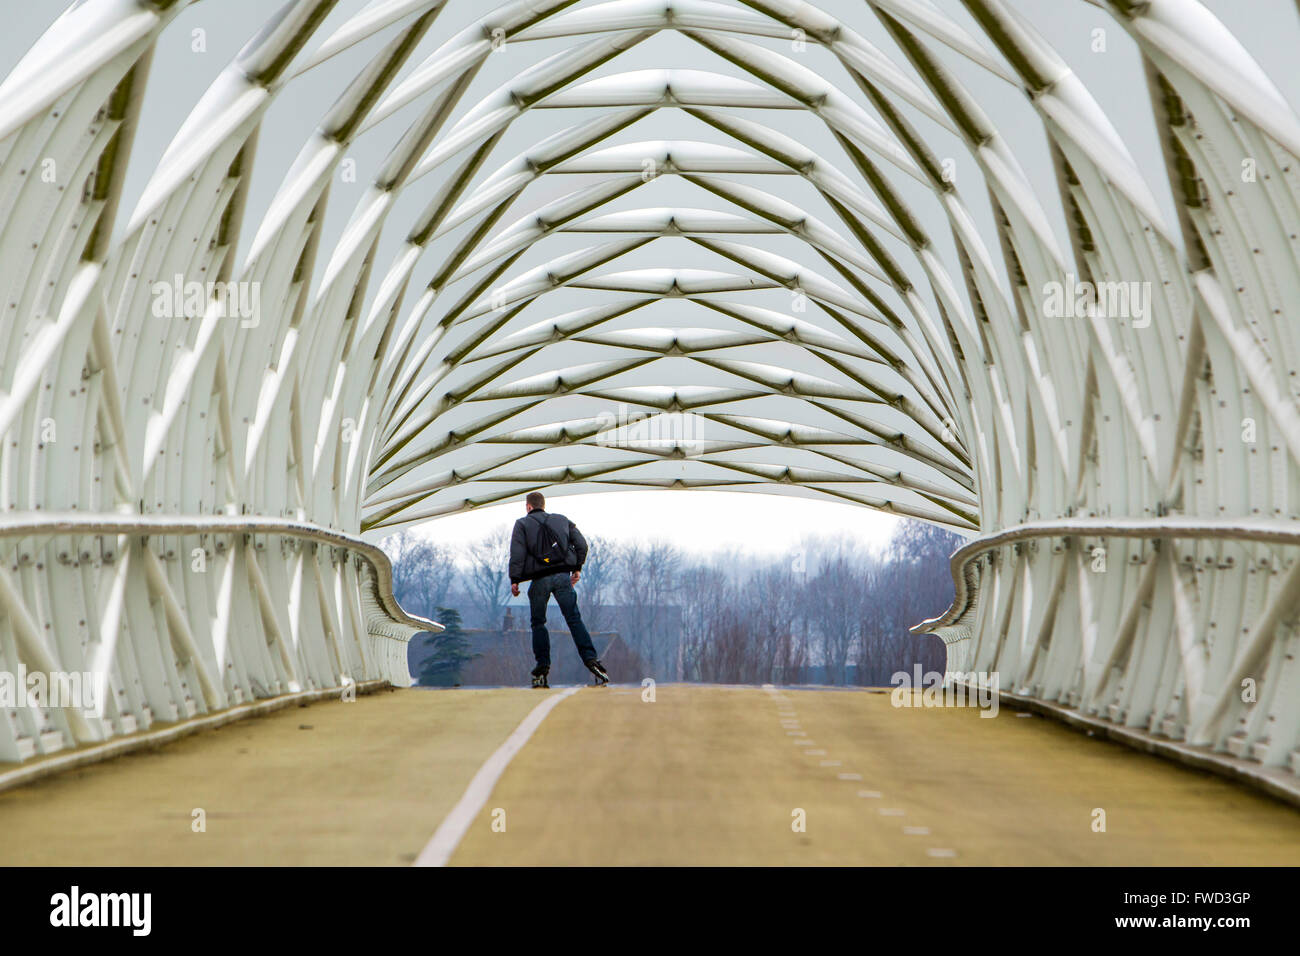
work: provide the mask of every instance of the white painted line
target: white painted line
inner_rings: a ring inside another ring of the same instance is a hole
[[[880,808],[878,812],[884,816],[903,816],[906,812],[900,808]]]
[[[547,697],[530,712],[502,744],[483,764],[470,782],[465,792],[440,825],[413,865],[419,867],[444,866],[489,798],[495,785],[514,756],[520,751],[548,714],[560,701],[579,691],[580,687],[573,687]]]
[[[806,736],[806,732],[801,730],[788,730],[787,733],[788,736]]]
[[[807,756],[824,756],[828,752],[824,749],[812,749],[804,751]]]
[[[1020,711],[1016,713],[1016,717],[1021,718],[1028,718],[1033,716],[1033,713]]]
[[[820,760],[820,766],[827,767],[841,766],[843,761],[835,760]]]
[[[903,826],[903,833],[906,835],[928,835],[930,831],[929,827],[915,826]]]
[[[868,790],[859,790],[857,794],[859,798],[866,798],[879,799],[882,795],[880,791]]]
[[[797,739],[793,741],[797,746],[809,747],[814,745],[814,741],[807,739]]]
[[[842,772],[837,775],[839,779],[849,781],[862,781],[862,775],[858,773]]]
[[[955,858],[957,854],[955,850],[946,848],[930,848],[926,851],[928,856],[939,858]]]

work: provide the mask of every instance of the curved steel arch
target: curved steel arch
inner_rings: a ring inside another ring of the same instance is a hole
[[[536,488],[717,487],[792,492],[891,510],[960,529],[972,539],[953,559],[959,599],[927,628],[948,642],[950,672],[997,671],[1012,689],[1140,730],[1300,771],[1300,716],[1294,659],[1300,544],[1300,337],[1287,309],[1300,298],[1300,119],[1239,43],[1195,0],[1101,3],[1141,54],[1179,222],[1170,225],[1127,148],[1085,86],[1009,0],[963,0],[977,36],[924,0],[869,0],[847,21],[796,0],[545,0],[502,5],[415,59],[436,37],[443,0],[376,0],[332,25],[335,0],[292,0],[252,37],[183,123],[128,218],[119,208],[156,42],[188,3],[92,0],[70,7],[0,86],[0,490],[0,671],[92,672],[99,707],[0,707],[0,759],[12,761],[292,690],[381,676],[405,684],[405,640],[433,623],[409,617],[392,601],[386,558],[366,541],[401,525],[502,500]],[[308,74],[371,39],[362,68],[343,83],[258,220],[244,221],[268,109]],[[1044,128],[1059,195],[1039,196],[1002,133],[949,66],[954,54],[1028,101]],[[350,148],[405,122],[333,245],[325,248],[331,193]],[[1113,291],[1135,281],[1151,295],[1148,314],[1052,316],[1048,298],[1076,279]],[[663,33],[699,51],[700,69],[621,69],[618,60]],[[988,233],[946,169],[936,140],[965,147],[993,213]],[[824,50],[838,81],[771,47],[775,39]],[[256,291],[258,314],[230,316],[229,291]],[[669,110],[696,132],[645,137]],[[652,194],[669,179],[693,204],[657,205]],[[798,140],[802,122],[819,122],[831,152]],[[1069,245],[1058,242],[1048,209],[1060,199]],[[500,61],[514,72],[491,88],[484,67]],[[905,65],[865,37],[881,27]],[[611,409],[648,416],[628,426]]]

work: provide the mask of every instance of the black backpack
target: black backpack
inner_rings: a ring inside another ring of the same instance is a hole
[[[558,536],[551,528],[543,516],[537,519],[539,525],[534,556],[542,566],[562,566],[568,563],[569,556]]]

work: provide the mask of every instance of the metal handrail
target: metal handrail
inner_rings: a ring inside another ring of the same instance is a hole
[[[1167,517],[1152,519],[1077,518],[1029,522],[1009,527],[989,535],[971,540],[955,551],[950,558],[950,569],[956,590],[952,604],[941,616],[920,622],[909,629],[911,634],[924,635],[956,622],[969,606],[965,574],[970,563],[990,550],[1020,541],[1046,537],[1072,537],[1086,534],[1100,537],[1210,539],[1251,541],[1288,545],[1300,545],[1300,522],[1231,518],[1220,519]]]
[[[116,513],[44,512],[10,513],[0,516],[0,538],[11,537],[70,535],[239,534],[274,534],[342,547],[368,561],[375,573],[377,597],[382,608],[396,623],[420,631],[441,632],[445,628],[436,622],[410,614],[403,610],[394,595],[391,561],[381,549],[354,535],[301,520],[260,516],[232,515],[205,515],[171,516]]]

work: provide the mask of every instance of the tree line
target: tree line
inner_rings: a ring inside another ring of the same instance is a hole
[[[793,552],[769,558],[724,551],[697,557],[664,540],[629,541],[590,536],[590,553],[578,588],[583,617],[593,634],[617,634],[623,670],[616,680],[636,682],[644,678],[709,682],[888,686],[891,674],[921,665],[923,670],[944,670],[945,652],[939,638],[911,636],[907,628],[946,609],[954,593],[947,559],[963,540],[956,534],[917,521],[903,521],[887,546],[874,551],[846,537],[809,537]],[[412,644],[424,663],[421,683],[457,683],[463,670],[483,682],[517,683],[523,665],[531,666],[527,604],[511,598],[507,572],[508,524],[476,541],[454,545],[406,532],[384,542],[393,564],[395,596],[408,611],[453,625],[440,635],[423,635]],[[575,657],[554,605],[548,623],[556,662]],[[514,624],[506,628],[507,607]]]

